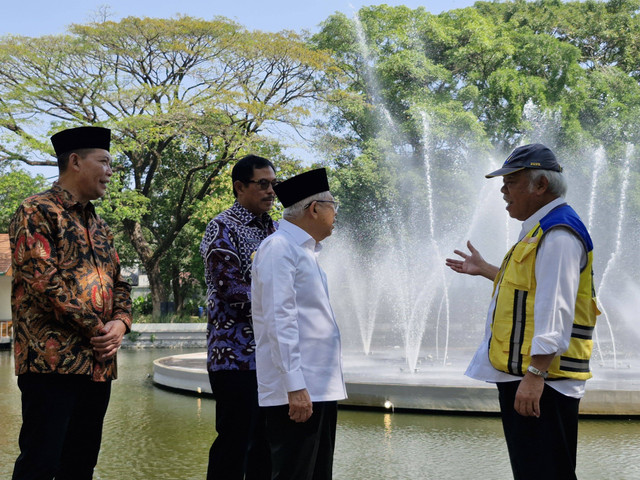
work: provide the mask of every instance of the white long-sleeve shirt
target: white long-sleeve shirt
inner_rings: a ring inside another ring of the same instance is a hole
[[[347,397],[343,376],[340,333],[329,300],[326,276],[318,264],[317,256],[322,246],[302,229],[290,222],[282,219],[278,231],[265,239],[257,251],[253,261],[251,290],[253,325],[256,342],[256,362],[259,403],[262,407],[288,404],[288,392],[307,388],[312,402],[341,400]]]
[[[554,228],[544,235],[536,255],[535,272],[537,285],[534,307],[534,334],[531,355],[562,354],[568,349],[571,335],[581,268],[587,264],[587,254],[583,244],[577,236],[566,228]],[[484,338],[465,373],[468,377],[494,383],[520,380],[522,378],[495,369],[490,362],[488,349],[491,336],[491,325],[497,294],[497,289],[492,298],[488,312]],[[586,381],[582,380],[565,379],[549,381],[547,384],[562,394],[580,399],[584,394]],[[558,198],[543,207],[523,222],[518,241],[522,239],[540,220],[556,207],[567,202],[562,198]]]

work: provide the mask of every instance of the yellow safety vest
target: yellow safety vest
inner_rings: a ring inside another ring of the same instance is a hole
[[[559,356],[555,357],[548,370],[550,379],[563,378],[586,380],[592,376],[589,366],[593,343],[592,338],[598,312],[593,284],[593,246],[588,233],[577,214],[570,206],[563,204],[548,214],[520,241],[511,250],[505,257],[494,283],[494,291],[498,291],[491,329],[492,333],[489,348],[489,357],[494,368],[515,375],[523,376],[531,360],[531,347],[534,330],[534,308],[536,289],[535,264],[538,248],[543,235],[552,228],[561,227],[569,228],[581,239],[587,252],[587,264],[581,272],[575,308],[575,315],[569,348]]]

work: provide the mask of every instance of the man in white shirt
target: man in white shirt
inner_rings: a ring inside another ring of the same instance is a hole
[[[326,276],[318,264],[317,257],[321,249],[320,241],[331,235],[338,205],[330,193],[325,169],[315,169],[291,178],[273,187],[285,210],[277,232],[266,238],[258,249],[253,261],[251,293],[254,331],[256,340],[256,361],[259,404],[265,411],[272,463],[272,479],[318,480],[331,479],[337,417],[337,401],[346,398],[342,367],[340,334],[329,300]]]
[[[505,257],[500,267],[488,264],[471,243],[467,243],[470,254],[454,250],[462,259],[447,259],[446,263],[454,272],[484,276],[495,283],[487,319],[485,337],[465,373],[470,377],[497,384],[503,425],[513,472],[515,479],[575,480],[579,401],[584,394],[586,380],[591,377],[589,366],[597,310],[593,285],[593,246],[586,228],[574,210],[565,201],[566,183],[554,153],[542,144],[532,144],[516,148],[498,171],[488,174],[487,178],[503,176],[502,191],[510,216],[523,222],[518,241]]]

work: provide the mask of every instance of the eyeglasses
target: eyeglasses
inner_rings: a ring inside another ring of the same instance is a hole
[[[315,202],[320,203],[329,203],[333,204],[334,210],[337,214],[339,208],[339,204],[338,201],[332,200],[315,200]],[[310,203],[304,206],[304,209],[306,209],[314,202],[310,202]]]
[[[262,179],[257,181],[254,180],[250,180],[245,183],[254,183],[258,185],[260,190],[266,190],[270,187],[268,186],[275,187],[282,182],[278,181],[280,180],[276,180],[270,181],[266,179]]]

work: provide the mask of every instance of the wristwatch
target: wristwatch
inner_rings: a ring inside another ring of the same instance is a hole
[[[527,371],[535,375],[544,378],[542,379],[547,379],[548,375],[548,372],[544,372],[531,365],[527,366]]]

